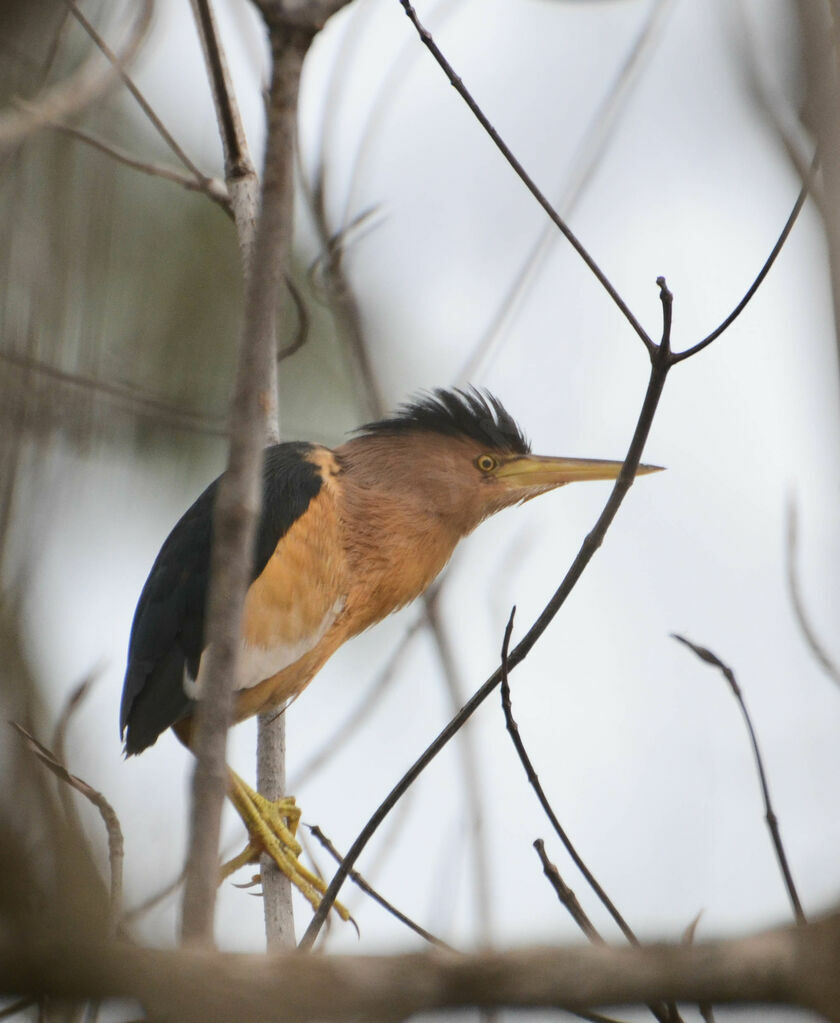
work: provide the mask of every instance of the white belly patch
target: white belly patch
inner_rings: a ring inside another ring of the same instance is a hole
[[[334,622],[344,606],[346,598],[341,597],[326,614],[316,629],[300,639],[292,642],[278,643],[268,647],[251,645],[243,641],[240,650],[236,683],[234,687],[236,691],[252,688],[293,664],[316,646]],[[192,699],[200,698],[203,688],[203,666],[206,662],[202,656],[197,678],[193,679],[185,668],[183,686],[186,695]]]

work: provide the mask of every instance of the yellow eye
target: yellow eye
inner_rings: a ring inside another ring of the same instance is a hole
[[[488,454],[482,454],[476,460],[476,465],[483,473],[488,473],[497,467],[498,461],[492,456]]]

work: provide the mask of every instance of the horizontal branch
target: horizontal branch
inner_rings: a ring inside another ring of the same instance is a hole
[[[670,1000],[720,1004],[749,1002],[797,1005],[840,1021],[840,974],[836,969],[840,935],[840,913],[814,924],[764,932],[751,937],[696,945],[652,945],[639,948],[538,948],[464,955],[442,952],[389,956],[326,956],[225,954],[198,950],[154,950],[119,944],[25,943],[6,937],[0,944],[0,992],[13,996],[46,994],[74,998],[132,997],[141,1000],[149,1017],[197,1021],[231,1018],[243,1023],[264,1019],[345,1020],[361,1017],[402,1019],[414,1013],[473,1006],[519,1008],[553,1007],[573,1010]]]

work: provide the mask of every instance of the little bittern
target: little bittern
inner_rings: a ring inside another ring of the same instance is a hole
[[[422,594],[446,564],[459,540],[493,513],[574,481],[616,478],[621,462],[534,456],[519,426],[493,395],[473,390],[438,391],[401,407],[393,416],[361,427],[354,438],[334,450],[311,443],[285,443],[266,448],[263,472],[263,502],[242,626],[242,642],[235,685],[235,721],[283,704],[302,691],[338,646]],[[212,639],[204,629],[210,558],[212,509],[218,482],[213,482],[182,517],[163,544],[139,599],[131,632],[120,719],[127,755],[141,753],[170,725],[188,746],[192,711],[202,692],[202,654]],[[267,850],[315,904],[318,884],[297,862],[298,846],[293,837],[298,815],[292,799],[268,804],[231,772],[230,795],[250,832],[250,843],[237,865]]]

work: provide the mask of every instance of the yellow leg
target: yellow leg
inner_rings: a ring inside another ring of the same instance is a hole
[[[326,888],[325,882],[302,865],[297,859],[302,849],[295,837],[301,813],[292,796],[272,802],[255,791],[230,770],[229,796],[248,831],[249,843],[241,853],[222,866],[221,881],[247,863],[257,862],[263,852],[267,853],[280,869],[307,899],[316,909]],[[343,920],[350,920],[349,912],[337,901],[333,906]]]

